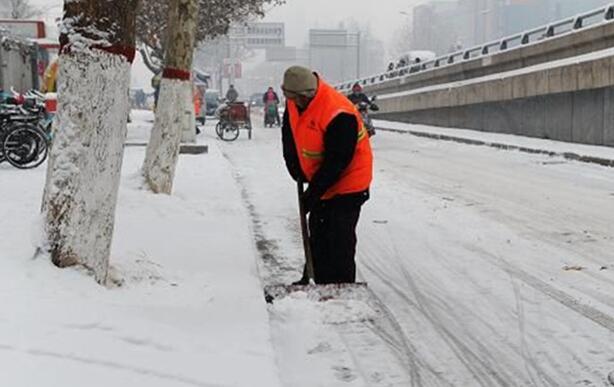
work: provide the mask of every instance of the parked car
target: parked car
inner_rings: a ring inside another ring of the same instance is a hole
[[[403,54],[397,59],[397,64],[411,65],[435,59],[436,55],[433,51],[424,51],[414,50]],[[399,66],[402,67],[404,66]]]
[[[220,102],[220,95],[218,90],[212,89],[207,89],[204,94],[205,98],[206,110],[206,116],[214,116],[217,109],[218,109]]]
[[[264,93],[255,93],[250,96],[249,101],[251,106],[260,107],[264,107],[263,96]]]

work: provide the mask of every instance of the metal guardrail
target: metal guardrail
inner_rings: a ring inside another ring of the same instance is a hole
[[[533,43],[539,42],[601,24],[614,22],[614,3],[573,17],[561,20],[533,29],[502,38],[501,39],[447,54],[425,62],[411,64],[386,72],[355,80],[343,82],[336,85],[336,89],[343,91],[351,90],[353,84],[358,83],[364,86],[372,85],[421,73],[452,65],[477,58],[491,55],[519,48]]]

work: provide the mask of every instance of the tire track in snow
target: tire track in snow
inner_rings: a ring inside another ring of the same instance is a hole
[[[425,297],[418,287],[412,276],[402,264],[395,272],[402,275],[413,289],[408,293],[407,289],[401,287],[399,281],[386,272],[375,262],[361,260],[363,266],[373,274],[375,278],[379,278],[382,285],[388,288],[406,304],[419,311],[438,335],[447,345],[462,366],[468,370],[473,378],[483,386],[501,386],[516,385],[522,372],[522,368],[517,368],[517,363],[510,360],[506,363],[494,362],[499,356],[491,351],[483,344],[483,340],[461,326],[462,331],[453,327],[450,323],[462,322],[463,318],[454,314],[455,307],[447,304],[446,300],[434,294]],[[542,376],[542,380],[549,386],[556,386],[560,385],[542,371],[537,363],[533,362],[530,365],[536,373]],[[483,333],[497,336],[498,340],[508,341],[508,337],[502,336],[486,321],[475,315],[492,333]],[[399,255],[396,247],[392,241],[385,246],[393,246],[389,255]],[[517,349],[518,358],[522,358],[521,349]],[[390,231],[378,236],[391,236]],[[449,323],[443,322],[441,317],[447,317]],[[411,293],[417,298],[416,302],[410,298]],[[395,259],[400,263],[404,260]],[[375,241],[376,237],[369,235]],[[532,385],[541,385],[534,382]],[[379,254],[383,249],[379,248]],[[511,347],[515,348],[511,343]]]
[[[373,267],[368,264],[362,264],[384,283],[400,298],[407,304],[418,310],[429,321],[430,325],[437,331],[439,335],[446,343],[455,356],[470,373],[480,386],[487,387],[492,387],[493,385],[504,386],[510,385],[492,369],[491,365],[484,361],[466,345],[459,339],[446,327],[438,321],[426,307],[427,303],[423,300],[415,302],[397,285],[388,279],[384,273]],[[416,289],[412,289],[416,297],[421,298],[422,296],[416,293]],[[497,383],[493,384],[493,377]]]
[[[519,281],[525,283],[538,292],[562,304],[610,331],[612,330],[614,319],[610,314],[604,313],[597,309],[583,303],[569,294],[551,286],[547,283],[522,271],[513,267],[508,271],[504,267],[500,266],[497,268],[501,269],[511,277],[515,278]],[[383,159],[385,163],[380,164],[380,168],[385,168],[386,173],[396,177],[396,179],[385,178],[385,182],[396,181],[405,181],[407,178],[407,168],[417,168],[413,165],[399,165],[398,159],[387,157],[385,152],[379,159]],[[421,179],[418,190],[423,191],[436,197],[439,196],[432,191],[441,193],[447,191],[441,187],[446,187],[445,180],[440,178],[434,183],[430,182],[427,176]],[[522,218],[511,216],[511,219],[520,224],[526,229],[527,219],[534,219],[543,220],[537,216],[526,216]],[[562,383],[558,383],[550,378],[558,378],[554,372],[546,379],[542,379],[542,383],[558,386]],[[542,241],[549,242],[556,247],[557,243],[560,248],[561,241],[554,238],[548,234],[549,239]],[[534,370],[543,377],[547,369],[542,366],[534,365]],[[566,352],[573,355],[576,352],[571,348],[567,348],[561,343],[556,343]],[[586,364],[582,359],[577,359],[578,366],[583,370],[588,370],[591,368],[585,368]],[[599,278],[595,275],[593,276],[605,284],[611,284],[611,280],[602,276]],[[530,231],[541,231],[540,237],[544,232],[539,228],[544,224],[539,224],[538,226],[530,227]],[[603,257],[606,250],[602,247],[599,254],[594,254],[595,257]],[[556,366],[558,359],[551,359],[550,363]],[[594,294],[586,293],[595,300],[599,299]],[[540,353],[540,357],[548,357],[547,353]],[[589,259],[589,261],[603,263],[603,259],[594,261]],[[424,160],[420,160],[415,163],[420,166]],[[430,154],[425,156],[427,159],[434,156]],[[611,306],[611,303],[601,301],[603,303]],[[539,213],[534,211],[527,211],[527,213]],[[461,191],[460,196],[467,196]],[[586,252],[586,248],[578,250]],[[603,372],[599,378],[603,380]],[[570,220],[567,224],[574,224]],[[523,273],[528,275],[528,277],[523,276]],[[548,230],[551,227],[543,227]],[[557,373],[564,370],[554,371]],[[394,149],[402,151],[405,149]],[[413,180],[411,184],[415,186]],[[586,383],[588,381],[578,381]],[[606,298],[607,294],[602,296]],[[590,275],[593,273],[586,273]]]
[[[472,341],[473,346],[479,348],[482,356],[473,351],[471,347],[458,337],[445,325],[436,316],[431,305],[434,300],[427,300],[419,289],[412,276],[402,264],[398,265],[399,271],[405,280],[416,300],[412,300],[395,280],[388,274],[378,267],[367,262],[363,262],[363,265],[394,293],[407,304],[419,311],[446,344],[460,362],[470,373],[480,386],[489,387],[494,385],[503,386],[509,386],[509,377],[496,365],[483,359],[493,359],[493,357],[479,341],[474,339]],[[401,264],[402,259],[388,229],[385,234],[390,239],[388,244],[391,248],[391,253],[396,259]],[[446,306],[442,299],[438,298],[437,301],[442,304],[441,308],[449,313],[453,309]]]
[[[521,343],[521,352],[524,368],[533,385],[537,386],[539,385],[533,375],[534,368],[530,365],[537,363],[531,355],[527,341],[526,335],[525,318],[524,301],[523,303],[521,292],[517,282],[513,277],[510,278],[512,285],[516,303],[518,326]],[[557,385],[539,368],[535,367],[535,371],[542,380],[546,380],[552,387]]]
[[[379,298],[372,289],[368,289],[372,296],[377,303],[377,308],[385,317],[383,321],[389,324],[389,328],[373,323],[372,330],[376,334],[398,352],[399,356],[407,362],[410,374],[412,378],[412,386],[424,386],[420,369],[426,369],[428,372],[428,385],[431,385],[431,379],[434,378],[438,385],[452,386],[452,384],[448,383],[439,373],[419,358],[418,352],[407,337],[398,321],[392,312]]]
[[[475,368],[471,367],[473,363],[472,356],[477,356],[486,359],[491,359],[498,358],[488,351],[480,342],[479,338],[472,338],[464,334],[457,338],[461,341],[454,341],[454,336],[458,336],[458,334],[448,329],[438,321],[438,313],[428,315],[428,311],[425,312],[424,308],[419,309],[419,305],[427,305],[431,312],[434,312],[433,306],[437,300],[442,304],[438,307],[453,321],[460,321],[462,318],[456,317],[452,314],[454,307],[448,307],[444,300],[440,299],[435,295],[430,295],[426,300],[423,296],[421,301],[417,302],[411,299],[408,295],[414,293],[408,293],[405,289],[398,286],[398,280],[396,280],[386,272],[380,268],[376,261],[372,263],[363,259],[361,262],[363,267],[369,270],[376,278],[380,278],[383,285],[389,288],[409,305],[421,311],[431,322],[436,329],[439,325],[439,329],[445,335],[450,336],[452,345],[458,345],[461,350],[460,355],[464,359],[463,353],[465,346],[482,348],[477,352],[470,353],[464,364],[466,366],[469,361],[468,369],[471,370]],[[534,375],[538,375],[541,379],[538,381],[532,379],[532,385],[537,385],[558,386],[562,385],[560,380],[558,381],[550,375],[545,372],[543,368],[539,363],[532,361],[529,356],[529,365]],[[584,362],[579,358],[575,359],[577,366],[582,368],[585,371],[590,372],[598,378],[599,376]],[[367,245],[382,245],[381,240],[377,239],[378,237],[391,236],[389,231],[377,236],[368,236],[373,240]],[[518,381],[516,374],[512,373],[513,376],[509,376],[509,372],[501,372],[505,380]],[[495,265],[513,279],[524,282],[522,278],[518,278],[503,267]],[[481,381],[481,385],[488,385],[488,379],[484,380],[478,371],[478,377]],[[395,270],[396,275],[403,271],[407,272],[403,265],[399,270]],[[489,263],[493,263],[489,259],[477,254]],[[524,352],[520,349],[519,355],[525,356],[527,352]],[[393,261],[403,262],[403,259],[395,259],[389,258]],[[425,255],[428,256],[437,256],[434,252]],[[558,363],[553,359],[549,359],[553,365]],[[491,382],[491,385],[501,385],[496,382]],[[510,363],[506,367],[514,366],[516,364]],[[398,252],[394,252],[390,255],[398,255]],[[505,336],[500,339],[508,341]],[[379,247],[379,254],[383,250]],[[572,305],[578,305],[575,301]],[[597,313],[603,317],[603,313]],[[540,353],[542,357],[547,355]],[[531,377],[530,371],[527,376]],[[565,352],[570,352],[567,348]],[[549,288],[549,285],[543,284]],[[538,291],[541,291],[538,285]],[[568,296],[564,298],[572,298]],[[512,381],[511,385],[515,385]]]
[[[538,291],[548,296],[563,305],[586,318],[614,333],[614,317],[602,312],[595,308],[581,302],[563,291],[557,289],[543,281],[519,268],[513,266],[501,258],[475,245],[464,245],[467,249],[491,258],[493,262],[503,270]]]

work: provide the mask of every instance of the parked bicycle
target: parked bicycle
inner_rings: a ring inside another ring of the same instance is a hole
[[[43,95],[35,91],[31,91],[23,95],[11,90],[11,94],[3,93],[0,102],[0,163],[6,161],[16,168],[25,169],[35,168],[46,160],[48,153],[48,147],[51,140],[51,120],[45,109]]]

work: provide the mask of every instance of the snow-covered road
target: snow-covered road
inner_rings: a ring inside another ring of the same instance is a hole
[[[366,363],[359,347],[353,354],[351,341],[340,351],[329,341],[345,335],[332,332],[308,344],[310,330],[284,331],[293,316],[288,305],[276,306],[271,312],[282,377],[288,386],[311,386],[319,384],[333,370],[340,385],[493,386],[605,386],[614,361],[614,169],[546,157],[380,132],[373,140],[376,164],[371,200],[365,205],[359,227],[359,274],[389,310],[400,328],[396,340],[405,344],[394,362],[382,354],[380,364]],[[257,244],[266,262],[261,268],[264,283],[284,283],[298,278],[301,256],[294,186],[284,169],[278,129],[256,129],[253,141],[243,135],[234,143],[217,142],[230,162],[252,215]],[[312,370],[313,380],[305,380],[305,371],[299,373],[301,380],[291,378],[300,359]],[[327,356],[296,355],[297,347],[313,345]],[[402,366],[406,374],[393,377],[371,373],[371,369],[387,370],[394,373]]]
[[[236,142],[228,143],[216,139],[211,121],[198,141],[209,145],[208,155],[181,156],[173,196],[158,196],[141,189],[139,171],[144,155],[144,147],[126,146],[112,255],[113,277],[123,285],[100,289],[82,270],[58,270],[45,259],[32,259],[34,251],[30,239],[39,247],[39,208],[45,168],[22,172],[0,164],[0,364],[0,387],[52,386],[122,386],[352,387],[509,386],[610,386],[607,378],[614,364],[614,169],[550,157],[381,132],[373,140],[376,164],[371,200],[365,205],[359,225],[358,276],[369,283],[369,290],[318,303],[299,293],[265,306],[261,285],[287,283],[299,278],[302,256],[295,186],[285,171],[278,129],[261,129],[261,117],[255,116],[254,139],[248,140],[245,130]],[[146,142],[153,118],[149,112],[134,112],[128,143]]]

